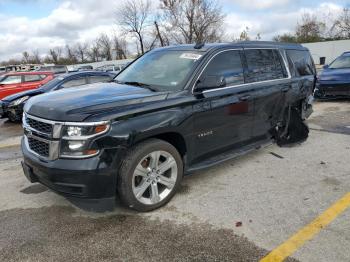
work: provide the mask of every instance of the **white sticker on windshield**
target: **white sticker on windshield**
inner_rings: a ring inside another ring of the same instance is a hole
[[[193,53],[184,53],[179,57],[184,59],[199,60],[197,59],[201,58],[202,55]]]

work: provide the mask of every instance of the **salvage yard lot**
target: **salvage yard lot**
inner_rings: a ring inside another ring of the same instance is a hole
[[[310,137],[305,143],[288,148],[281,148],[273,145],[185,178],[179,193],[164,208],[148,213],[141,214],[122,208],[118,203],[114,212],[99,214],[86,212],[76,208],[63,198],[48,190],[43,186],[29,183],[24,177],[20,167],[21,155],[18,143],[21,132],[20,126],[1,121],[0,129],[0,261],[82,261],[86,260],[99,261],[133,260],[158,261],[166,259],[181,261],[258,261],[321,214],[334,203],[350,191],[350,103],[346,101],[315,102],[315,112],[308,121],[310,128]],[[290,260],[311,261],[348,261],[350,256],[350,209],[347,209],[310,241],[306,243],[293,254]]]

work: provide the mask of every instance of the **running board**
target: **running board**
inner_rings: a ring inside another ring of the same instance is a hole
[[[185,174],[193,173],[193,172],[213,166],[227,161],[246,154],[252,151],[269,146],[269,145],[273,144],[273,140],[271,139],[267,139],[265,140],[259,141],[244,147],[245,148],[231,150],[221,154],[217,155],[214,157],[205,160],[188,168],[185,172]]]

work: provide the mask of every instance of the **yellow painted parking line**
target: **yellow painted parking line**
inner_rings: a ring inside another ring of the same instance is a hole
[[[0,149],[4,149],[7,148],[20,146],[20,144],[9,144],[7,145],[0,145]]]
[[[350,192],[349,192],[339,200],[335,203],[323,213],[309,224],[300,230],[294,235],[267,255],[267,256],[260,260],[260,262],[278,262],[283,260],[291,255],[307,241],[311,239],[324,228],[329,224],[350,206]]]

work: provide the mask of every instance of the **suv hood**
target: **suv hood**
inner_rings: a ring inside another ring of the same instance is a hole
[[[125,109],[143,105],[143,104],[166,99],[167,94],[163,93],[153,92],[147,89],[139,87],[114,83],[98,83],[75,88],[51,92],[32,98],[27,102],[24,109],[28,114],[47,119],[58,121],[66,121],[77,122],[84,121],[87,117],[104,112],[114,110],[112,111],[118,110],[125,111]]]
[[[324,69],[321,73],[319,79],[321,81],[341,81],[350,82],[350,68],[346,68],[342,69]]]

